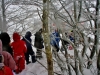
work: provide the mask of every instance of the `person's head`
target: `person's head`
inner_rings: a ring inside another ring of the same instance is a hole
[[[31,37],[32,35],[33,34],[29,31],[27,31],[25,35],[25,37]]]
[[[0,38],[2,42],[2,43],[4,46],[9,44],[10,42],[10,37],[8,33],[7,32],[3,32],[0,34]]]
[[[42,29],[43,28],[39,29],[39,32],[42,33]]]
[[[20,40],[21,38],[18,32],[14,32],[13,35],[13,40],[16,41]]]

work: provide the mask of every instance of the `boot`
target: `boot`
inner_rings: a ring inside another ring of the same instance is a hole
[[[36,55],[32,55],[32,63],[35,63],[37,60],[35,56]]]

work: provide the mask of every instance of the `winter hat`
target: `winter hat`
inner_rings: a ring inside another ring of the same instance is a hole
[[[41,32],[41,34],[43,30],[41,29],[43,28],[39,29],[39,32]]]
[[[10,42],[10,37],[8,33],[7,32],[3,32],[0,34],[0,38],[2,42],[2,43],[4,46],[9,44]]]
[[[20,36],[18,32],[14,32],[13,35],[13,40],[16,41],[20,40]]]
[[[2,41],[0,39],[0,54],[2,54]]]
[[[32,33],[29,31],[27,31],[25,35],[25,37],[28,37],[32,36]]]

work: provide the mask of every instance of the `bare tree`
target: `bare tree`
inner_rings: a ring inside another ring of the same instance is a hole
[[[83,0],[47,0],[43,0],[43,6],[41,0],[39,2],[38,0],[33,2],[33,5],[40,10],[37,11],[37,9],[32,9],[33,7],[34,6],[29,7],[24,5],[17,5],[16,4],[17,8],[15,8],[11,11],[7,10],[6,15],[7,16],[5,18],[5,14],[4,14],[3,14],[5,19],[6,18],[7,18],[7,23],[9,28],[11,28],[15,27],[15,30],[19,31],[21,27],[23,29],[20,31],[24,32],[28,28],[33,28],[32,31],[37,28],[37,26],[36,28],[37,23],[31,24],[29,23],[33,21],[33,17],[34,18],[38,16],[39,17],[39,21],[42,21],[42,23],[41,27],[43,27],[43,33],[45,46],[45,50],[47,57],[47,59],[48,75],[60,74],[55,72],[53,67],[55,62],[59,65],[58,66],[60,69],[61,74],[66,75],[72,75],[72,71],[73,69],[76,75],[81,75],[79,74],[85,75],[84,70],[84,68],[87,68],[91,70],[90,65],[92,65],[92,59],[94,59],[96,52],[97,59],[96,57],[97,62],[98,74],[99,75],[99,66],[100,68],[99,61],[100,53],[98,48],[99,44],[99,34],[98,36],[99,30],[98,28],[99,24],[98,25],[99,17],[96,16],[99,16],[99,0],[96,1],[96,6],[95,4],[91,4],[93,3],[92,0],[87,0],[89,1]],[[50,21],[55,24],[55,25],[59,30],[62,35],[61,40],[63,39],[73,46],[74,54],[72,57],[69,55],[68,50],[68,46],[65,45],[62,40],[62,45],[64,49],[64,53],[60,48],[61,53],[64,57],[64,60],[61,59],[60,53],[58,53],[54,52],[54,54],[52,58],[51,48],[49,42],[50,44],[49,31],[49,24],[52,28],[51,23],[48,22]],[[69,40],[69,38],[66,38],[64,32],[64,30],[65,28],[68,33],[71,30],[73,30],[75,40],[74,43]],[[88,36],[91,35],[95,36],[93,40],[91,41],[90,42],[88,41],[92,38]],[[90,51],[90,55],[87,55],[86,51]],[[81,51],[78,49],[80,46],[80,45],[82,46]],[[62,25],[62,24],[64,23],[65,24],[64,29]],[[90,44],[90,43],[93,43],[92,47]],[[91,8],[95,10],[90,10]],[[92,73],[95,75],[97,73]],[[4,13],[6,11],[3,11]],[[30,20],[28,19],[31,18]],[[35,26],[33,25],[36,24]],[[29,10],[30,8],[31,10]],[[86,59],[86,63],[85,61]],[[17,10],[14,10],[15,9]]]
[[[5,0],[2,0],[2,12],[3,20],[2,24],[3,22],[2,26],[3,24],[2,28],[4,29],[1,30],[6,31],[7,31],[7,27],[6,23],[7,25],[6,19],[5,6]]]
[[[43,32],[44,38],[45,48],[47,59],[47,63],[48,67],[47,65],[48,69],[48,75],[54,75],[53,70],[53,64],[52,57],[51,50],[49,42],[50,42],[49,36],[48,23],[48,19],[49,9],[48,11],[49,7],[49,0],[43,0],[43,13],[42,17],[43,27]]]

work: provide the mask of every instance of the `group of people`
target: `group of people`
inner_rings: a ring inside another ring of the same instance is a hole
[[[57,51],[55,52],[59,52],[60,48],[59,45],[60,39],[61,41],[60,32],[59,34],[58,30],[55,30],[52,34],[51,32],[50,39],[50,43],[53,49]],[[74,39],[75,41],[73,34],[73,29],[70,34],[69,36],[65,31],[65,34],[66,38],[69,38],[71,42],[72,41],[74,44]],[[72,48],[72,47],[69,43],[69,42],[63,39],[62,38],[62,42],[64,42],[64,46],[65,45],[69,46],[69,50],[73,49]]]
[[[17,74],[18,74],[24,70],[25,68],[25,60],[27,65],[28,64],[31,63],[29,60],[29,56],[31,56],[32,62],[32,63],[34,63],[37,61],[37,58],[42,58],[42,48],[44,48],[43,43],[42,33],[41,35],[42,31],[42,29],[41,29],[37,32],[36,32],[35,36],[34,45],[37,49],[36,56],[35,54],[32,47],[32,38],[31,40],[32,33],[30,31],[26,32],[25,36],[21,38],[21,36],[18,32],[14,32],[12,36],[13,41],[11,43],[11,40],[9,34],[6,32],[2,32],[0,35],[0,75],[13,75],[13,72]]]
[[[24,70],[25,68],[25,64],[28,64],[32,62],[33,63],[35,63],[39,57],[39,59],[43,58],[42,53],[42,48],[44,48],[43,41],[44,43],[42,35],[42,29],[41,29],[34,34],[35,37],[34,42],[34,46],[37,50],[36,51],[36,56],[35,53],[33,50],[32,45],[32,38],[31,40],[32,33],[29,31],[26,32],[25,36],[21,36],[18,32],[14,32],[12,36],[13,41],[11,43],[11,40],[9,34],[6,32],[2,32],[0,35],[0,75],[13,75],[13,71],[14,72],[17,74],[18,74]],[[56,52],[59,52],[59,48],[60,36],[59,32],[56,29],[50,36],[50,44],[55,48]],[[74,42],[74,38],[70,36],[69,37],[72,42]],[[31,61],[29,61],[29,56],[31,56]],[[26,63],[25,62],[26,60]]]

